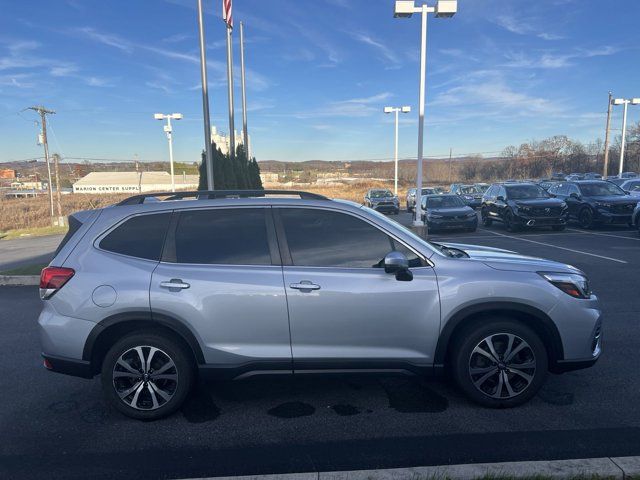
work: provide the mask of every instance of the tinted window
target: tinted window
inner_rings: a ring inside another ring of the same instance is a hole
[[[538,185],[525,185],[510,186],[506,187],[507,193],[509,199],[528,199],[543,198],[547,198],[548,196],[547,192]]]
[[[426,198],[424,202],[429,209],[448,208],[461,208],[467,205],[461,200],[459,196],[447,195],[441,195],[439,196],[431,196]]]
[[[421,260],[412,252],[372,225],[351,215],[323,210],[309,209],[281,209],[280,213],[293,263],[299,266],[337,267],[348,268],[370,268],[381,267],[384,257],[393,250],[401,251],[410,259],[410,266],[421,266]]]
[[[566,187],[565,192],[566,190],[566,195],[571,195],[572,193],[579,194],[580,194],[580,192],[578,188],[575,184],[567,184]]]
[[[159,260],[161,255],[165,236],[172,213],[157,214],[141,215],[133,217],[123,223],[105,237],[100,243],[100,248],[113,252],[125,255],[152,260]]]
[[[625,195],[624,191],[614,184],[608,182],[602,181],[604,182],[585,183],[580,185],[580,189],[583,195],[588,196],[598,196],[621,195]]]
[[[190,211],[181,212],[178,222],[175,235],[175,254],[177,263],[240,265],[272,265],[268,240],[265,209],[252,209],[238,208],[236,209],[217,209]]]

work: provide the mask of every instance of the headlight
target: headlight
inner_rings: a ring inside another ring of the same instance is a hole
[[[435,214],[427,214],[428,218],[439,219],[444,218],[444,216],[443,215]]]
[[[612,205],[608,203],[602,202],[595,202],[596,207],[605,208],[607,208],[605,209],[611,208]]]
[[[552,273],[538,272],[540,275],[552,284],[567,294],[575,298],[584,299],[590,298],[591,293],[588,280],[585,276],[578,274]]]
[[[468,195],[464,195],[463,198],[466,200],[473,200],[473,197]]]
[[[531,209],[531,207],[527,206],[521,206],[517,205],[518,210],[524,212],[529,212]]]

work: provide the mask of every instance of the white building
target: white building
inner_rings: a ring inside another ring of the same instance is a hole
[[[223,133],[218,131],[216,126],[211,126],[211,140],[221,151],[224,155],[228,155],[229,149],[230,140],[229,136]],[[236,150],[238,146],[243,144],[243,137],[242,132],[235,131],[235,138]],[[251,138],[249,135],[249,142],[251,145]]]
[[[93,194],[116,193],[130,193],[132,194],[159,191],[167,192],[171,190],[171,177],[169,173],[165,172],[134,172],[91,172],[84,177],[73,184],[73,193],[86,193]],[[175,184],[176,190],[197,190],[199,182],[199,175],[191,175],[175,174]]]

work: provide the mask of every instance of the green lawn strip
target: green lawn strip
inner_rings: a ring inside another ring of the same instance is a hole
[[[0,240],[5,240],[38,236],[55,235],[64,235],[67,231],[67,227],[49,226],[51,227],[43,227],[19,229],[5,231],[0,233]]]
[[[4,271],[0,271],[0,275],[10,276],[31,275],[40,275],[41,271],[47,264],[33,264],[35,265],[30,265],[19,267],[12,269]]]

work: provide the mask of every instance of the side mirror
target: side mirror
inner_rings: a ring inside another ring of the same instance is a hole
[[[632,193],[629,191],[625,190],[625,195],[629,195]]]
[[[409,262],[407,258],[403,253],[396,251],[392,251],[385,256],[384,261],[384,268],[386,273],[391,274],[395,274],[397,280],[402,281],[409,281],[413,279],[413,275],[409,269]]]
[[[497,196],[496,199],[497,201],[501,201],[504,202],[505,200],[503,196],[501,195]]]
[[[578,193],[574,192],[572,192],[569,196],[574,199],[578,200],[580,199],[580,195]]]

